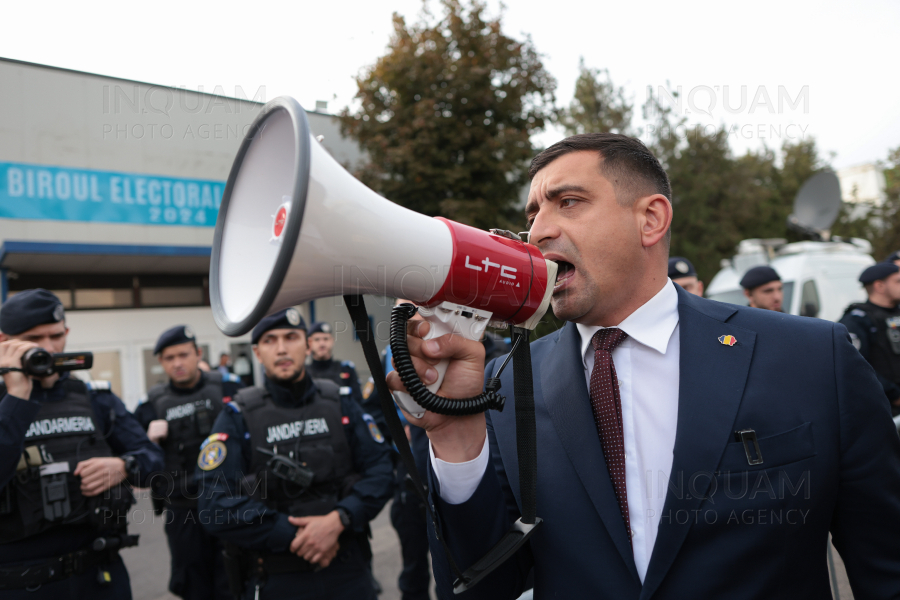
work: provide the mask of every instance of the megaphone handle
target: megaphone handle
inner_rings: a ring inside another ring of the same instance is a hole
[[[448,334],[459,335],[479,342],[486,326],[472,327],[472,318],[456,314],[456,311],[452,312],[446,311],[443,315],[437,310],[432,310],[420,308],[419,313],[431,326],[428,333],[423,339],[428,340]],[[420,418],[424,415],[425,411],[408,393],[394,392],[395,400],[404,410],[416,418]],[[426,387],[431,392],[436,394],[445,376],[450,361],[446,358],[434,366],[438,374],[436,381]]]

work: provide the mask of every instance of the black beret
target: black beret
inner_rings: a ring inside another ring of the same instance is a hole
[[[865,269],[861,274],[859,278],[860,283],[866,285],[884,279],[893,274],[900,271],[900,267],[891,262],[880,262]]]
[[[251,335],[251,343],[256,345],[264,333],[273,329],[297,329],[306,331],[306,324],[300,312],[295,308],[289,308],[263,318],[254,328]]]
[[[768,266],[758,266],[750,269],[746,272],[740,282],[740,285],[745,289],[750,290],[773,281],[780,281],[781,279],[777,272],[772,268]]]
[[[37,288],[20,292],[9,298],[2,306],[0,310],[0,331],[7,335],[17,335],[40,325],[64,321],[65,317],[64,307],[58,297],[45,289]]]
[[[318,333],[333,334],[332,328],[330,324],[326,322],[316,322],[309,328],[308,335],[311,336]]]
[[[154,355],[158,354],[168,347],[193,341],[196,345],[196,337],[193,331],[189,326],[183,325],[179,325],[165,331],[158,339],[154,351]]]
[[[883,262],[890,263],[894,262],[895,261],[900,260],[900,250],[894,252],[886,258]]]
[[[668,264],[668,277],[672,279],[693,276],[697,275],[695,268],[690,261],[682,257],[670,257]]]

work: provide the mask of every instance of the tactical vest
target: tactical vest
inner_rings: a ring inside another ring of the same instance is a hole
[[[214,422],[223,406],[222,375],[217,372],[207,372],[202,375],[204,379],[204,386],[190,394],[175,394],[167,384],[160,384],[152,388],[148,393],[148,400],[153,406],[159,419],[165,419],[168,424],[168,436],[160,442],[164,452],[166,468],[174,478],[174,491],[176,496],[194,493],[193,477],[200,445],[210,433]]]
[[[101,431],[86,384],[70,377],[62,382],[66,392],[65,399],[43,403],[26,433],[23,453],[15,475],[0,493],[0,544],[15,542],[57,527],[88,525],[100,531],[120,531],[125,529],[128,509],[135,501],[128,486],[123,482],[100,494],[89,498],[82,496],[80,489],[81,478],[74,475],[77,463],[91,458],[115,456],[105,439],[108,432]],[[6,393],[5,387],[0,386],[0,392]],[[111,430],[113,422],[106,427]]]
[[[285,407],[277,405],[265,389],[256,386],[239,391],[234,400],[240,407],[249,432],[252,451],[250,458],[250,475],[245,482],[245,492],[274,510],[296,516],[324,515],[333,510],[337,501],[347,495],[359,476],[354,473],[350,446],[345,435],[337,386],[332,382],[325,380],[313,380],[319,391],[312,401],[303,406]],[[313,472],[312,484],[304,488],[273,473],[268,465],[272,456],[268,453],[285,456]]]
[[[869,336],[869,362],[876,372],[896,383],[900,384],[900,314],[895,310],[886,309],[869,303],[860,303],[849,306],[845,314],[855,309],[865,312],[869,317],[875,329]]]

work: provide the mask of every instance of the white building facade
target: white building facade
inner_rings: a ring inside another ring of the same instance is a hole
[[[134,408],[150,386],[164,378],[152,350],[159,333],[172,326],[185,323],[194,329],[209,362],[215,367],[221,353],[250,358],[258,381],[259,367],[252,358],[248,335],[231,339],[217,331],[209,306],[208,271],[214,228],[225,182],[244,134],[267,98],[263,87],[250,95],[236,89],[234,98],[0,59],[0,226],[0,302],[21,290],[42,286],[57,294],[67,309],[70,350],[91,350],[96,356],[90,378],[108,379],[129,408]],[[356,361],[363,379],[368,373],[341,300],[337,298],[318,300],[300,307],[307,320],[331,320],[337,334],[336,356]],[[341,138],[336,118],[311,111],[308,115],[313,133],[324,136],[324,146],[345,166],[355,165],[361,157],[357,144]],[[382,348],[387,343],[388,300],[371,297],[367,301]]]

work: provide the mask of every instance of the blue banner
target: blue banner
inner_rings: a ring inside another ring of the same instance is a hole
[[[214,227],[225,183],[220,181],[188,179],[139,174],[4,162],[0,162],[0,218],[54,220],[178,226]]]

